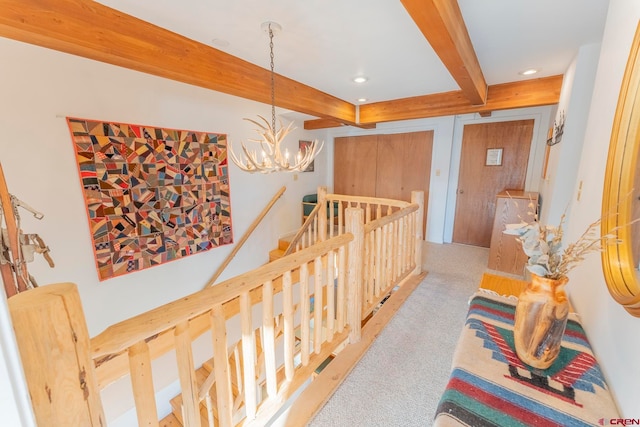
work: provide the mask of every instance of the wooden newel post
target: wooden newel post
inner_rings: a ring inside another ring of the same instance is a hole
[[[354,238],[348,245],[348,249],[347,270],[348,274],[347,281],[347,310],[348,322],[351,328],[350,337],[350,343],[360,342],[361,337],[363,270],[364,260],[363,256],[364,250],[364,213],[362,209],[358,208],[346,208],[346,232],[353,234]]]
[[[91,356],[89,336],[77,288],[73,283],[63,283],[36,288],[16,295],[8,300],[8,304],[36,420],[39,426],[106,426],[104,415]]]
[[[321,206],[318,212],[318,237],[319,241],[325,241],[327,238],[327,220],[328,208],[322,208],[322,206],[326,206],[327,202],[327,186],[319,186],[317,192],[317,200],[319,205]]]
[[[411,196],[411,203],[418,204],[419,208],[415,213],[416,222],[415,220],[415,268],[413,274],[416,275],[420,274],[422,270],[422,253],[423,229],[424,207],[424,191],[412,191]]]

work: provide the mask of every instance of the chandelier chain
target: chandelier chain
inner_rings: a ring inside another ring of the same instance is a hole
[[[267,173],[282,171],[290,172],[297,171],[306,171],[322,148],[324,143],[315,140],[303,145],[300,141],[297,154],[291,160],[289,150],[283,146],[284,138],[294,129],[292,121],[287,127],[276,128],[275,97],[274,34],[281,30],[280,24],[270,22],[261,24],[263,31],[268,30],[270,53],[271,90],[271,123],[265,118],[258,114],[259,121],[246,118],[244,120],[248,121],[257,126],[256,132],[260,135],[260,139],[248,140],[255,144],[253,149],[241,142],[242,151],[239,156],[234,152],[231,140],[228,141],[229,158],[242,170],[252,173],[256,172]]]
[[[272,128],[274,129],[276,128],[275,111],[275,84],[274,61],[274,52],[273,35],[273,31],[269,23],[270,51],[270,58],[271,80],[271,94],[272,116]]]

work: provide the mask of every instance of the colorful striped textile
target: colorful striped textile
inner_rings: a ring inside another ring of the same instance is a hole
[[[501,297],[481,290],[472,297],[466,322],[458,342],[453,359],[450,379],[436,412],[434,426],[443,427],[456,426],[491,427],[530,426],[598,426],[604,420],[619,418],[619,414],[582,327],[574,314],[570,315],[560,354],[554,364],[545,370],[539,370],[524,364],[517,356],[514,349],[513,330],[515,299]]]

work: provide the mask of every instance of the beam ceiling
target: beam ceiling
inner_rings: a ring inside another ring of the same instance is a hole
[[[221,51],[90,0],[0,0],[0,36],[135,70],[264,103],[270,104],[270,71]],[[459,91],[361,105],[357,124],[354,105],[306,85],[276,74],[278,93],[276,104],[280,107],[322,118],[305,122],[305,128],[312,129],[349,125],[370,128],[381,122],[477,112],[485,113],[495,110],[554,104],[558,102],[562,76],[491,86],[483,96],[484,80],[458,7],[455,0],[401,0],[460,86]],[[430,36],[429,24],[437,27]]]
[[[0,35],[9,38],[139,71],[264,103],[270,104],[270,71],[216,49],[195,41],[90,0],[0,0]],[[319,117],[331,118],[349,124],[355,124],[355,106],[311,87],[276,74],[276,85],[278,89],[277,105],[284,108]]]
[[[484,104],[487,99],[487,84],[485,80],[460,10],[457,0],[400,0],[405,8],[461,89],[464,96],[473,104]]]

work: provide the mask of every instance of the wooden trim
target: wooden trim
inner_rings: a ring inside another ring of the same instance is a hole
[[[0,0],[0,36],[127,68],[264,103],[271,103],[270,71],[221,51],[152,24],[90,0]],[[283,76],[276,75],[276,104],[280,107],[319,117],[330,118],[344,123],[356,124],[356,109],[355,105]]]
[[[562,75],[489,86],[487,100],[484,105],[474,105],[466,99],[462,91],[455,91],[400,99],[362,105],[360,107],[360,123],[375,123],[472,113],[557,104],[559,100],[563,79]]]
[[[465,24],[457,0],[401,0],[401,2],[429,43],[460,87],[465,99],[474,105],[483,105],[487,99],[487,85]]]

